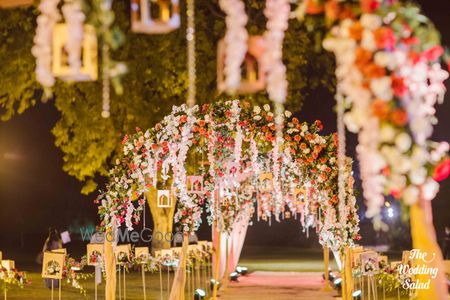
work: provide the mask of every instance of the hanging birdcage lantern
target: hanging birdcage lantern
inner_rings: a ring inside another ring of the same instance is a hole
[[[131,0],[131,28],[133,32],[152,34],[163,34],[174,30],[180,27],[179,0],[158,0],[154,1],[148,0]]]
[[[67,48],[67,43],[69,34],[68,29],[68,25],[64,23],[61,23],[56,25],[53,31],[52,48],[53,55],[52,59],[52,72],[54,76],[66,81],[93,81],[98,79],[98,49],[96,32],[93,26],[89,25],[83,25],[83,37],[81,45],[80,61],[81,63],[80,67],[76,69],[70,66]]]
[[[198,176],[188,176],[187,179],[187,184],[188,192],[190,193],[194,193],[199,194],[203,193],[203,176],[200,176],[196,175]]]
[[[259,177],[259,191],[262,193],[269,192],[273,190],[273,174],[271,173],[261,173]]]
[[[172,196],[170,190],[158,190],[157,193],[157,207],[160,208],[170,208],[172,205]]]
[[[266,83],[266,75],[263,61],[263,57],[265,50],[265,39],[261,36],[252,36],[248,38],[248,46],[244,61],[241,67],[241,81],[238,87],[232,92],[240,94],[255,93],[265,89]],[[224,73],[225,65],[226,49],[225,40],[220,40],[218,46],[218,63],[217,74],[218,90],[222,92],[228,89],[225,82],[225,71]]]

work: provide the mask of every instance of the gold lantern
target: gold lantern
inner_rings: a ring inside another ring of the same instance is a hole
[[[265,89],[266,83],[266,75],[264,70],[263,57],[265,50],[265,40],[263,36],[250,36],[248,39],[248,48],[241,70],[241,82],[234,92],[240,94],[255,93]],[[225,67],[226,47],[225,42],[223,39],[219,41],[218,48],[218,63],[217,74],[218,90],[221,92],[225,91],[227,87],[225,83],[225,75],[224,71]]]
[[[68,54],[65,48],[67,43],[68,35],[68,29],[67,24],[61,23],[56,25],[53,31],[53,52],[52,71],[54,76],[66,81],[93,81],[98,79],[98,49],[96,32],[92,25],[83,25],[83,37],[81,53],[81,69],[76,73],[70,66],[68,62]]]
[[[174,30],[180,27],[179,0],[158,0],[154,1],[150,0],[131,0],[131,28],[133,32],[152,34],[163,34]]]

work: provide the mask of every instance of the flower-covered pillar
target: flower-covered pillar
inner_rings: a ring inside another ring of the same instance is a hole
[[[323,288],[324,291],[331,291],[332,289],[332,288],[329,283],[329,250],[328,246],[324,245],[323,248],[324,267],[324,277],[325,285]]]
[[[104,248],[105,254],[105,259],[104,264],[105,262],[106,277],[105,296],[106,300],[115,300],[116,290],[116,267],[114,254],[113,247],[113,232],[112,228],[107,228],[105,236]]]
[[[426,274],[418,274],[417,277],[420,283],[425,283],[430,280],[429,289],[418,289],[418,299],[421,300],[431,299],[442,300],[447,299],[448,295],[447,282],[445,275],[445,267],[441,251],[436,239],[436,235],[433,223],[431,201],[427,201],[422,197],[420,197],[419,201],[410,208],[411,231],[414,249],[418,249],[425,254],[425,259],[414,259],[418,265],[426,264],[427,268],[437,268],[437,276],[434,278]]]

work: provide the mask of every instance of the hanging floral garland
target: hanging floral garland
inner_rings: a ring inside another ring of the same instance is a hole
[[[110,172],[111,179],[106,189],[97,200],[103,227],[108,227],[125,223],[129,229],[139,220],[144,202],[143,197],[149,187],[156,187],[157,182],[170,182],[171,188],[178,201],[175,220],[181,224],[186,231],[195,231],[200,224],[204,204],[209,214],[209,223],[217,221],[219,229],[224,232],[230,232],[235,224],[243,218],[250,218],[255,210],[254,205],[264,198],[257,210],[269,217],[273,215],[277,221],[287,205],[293,208],[292,190],[297,187],[312,185],[316,191],[321,191],[334,207],[338,203],[337,192],[336,139],[334,135],[323,137],[319,135],[322,125],[320,120],[311,125],[299,122],[295,117],[289,120],[283,130],[283,143],[277,143],[274,116],[269,105],[252,107],[246,102],[228,101],[189,108],[185,105],[173,108],[172,112],[153,128],[144,132],[138,130],[136,134],[123,140],[124,156]],[[187,165],[196,163],[192,156],[208,156],[209,170],[203,174],[204,186],[202,193],[192,193],[187,188]],[[311,209],[308,213],[314,221],[307,226],[323,227],[323,220],[318,212],[318,198],[310,197],[308,205],[317,209]],[[264,172],[272,172],[272,188],[261,193],[258,189],[251,188]],[[290,112],[286,111],[284,116],[291,118]]]
[[[225,80],[225,85],[228,92],[233,93],[239,85],[241,81],[241,66],[245,58],[247,51],[247,46],[248,34],[246,28],[248,18],[245,12],[245,4],[239,0],[220,0],[219,3],[221,8],[226,14],[226,20],[225,18],[227,29],[224,40],[225,44],[225,64],[224,68]]]
[[[418,201],[420,194],[427,200],[434,199],[439,187],[437,180],[445,179],[449,172],[442,167],[450,164],[447,154],[449,147],[446,142],[438,143],[430,141],[432,126],[435,122],[435,104],[442,101],[445,91],[444,81],[449,74],[441,68],[439,60],[445,52],[436,39],[435,29],[429,20],[420,14],[415,6],[383,3],[372,1],[373,5],[363,6],[363,13],[357,18],[345,18],[331,30],[330,36],[324,41],[324,47],[335,53],[337,64],[336,74],[338,81],[338,90],[349,108],[344,118],[347,127],[350,131],[359,133],[357,152],[360,163],[364,192],[368,208],[367,217],[378,216],[384,201],[383,194],[390,194],[407,205],[411,205]],[[347,5],[337,6],[328,15],[335,18],[340,16],[339,12],[354,8]]]
[[[111,10],[112,0],[93,0],[89,18],[96,30],[97,36],[102,40],[102,65],[103,87],[102,95],[103,97],[103,106],[102,117],[109,117],[110,101],[110,87],[111,83],[117,94],[122,94],[122,87],[120,79],[127,71],[125,63],[115,61],[110,58],[109,52],[118,48],[124,41],[123,35],[117,26],[113,26],[114,14]],[[62,19],[58,9],[59,0],[41,0],[39,7],[40,14],[37,18],[37,24],[32,53],[36,58],[36,79],[44,87],[44,100],[50,98],[52,93],[52,88],[55,83],[55,75],[52,68],[55,55],[53,52],[54,32],[55,26]],[[84,56],[83,49],[83,41],[85,34],[85,22],[86,17],[82,10],[82,5],[81,1],[65,1],[62,7],[64,19],[67,29],[63,51],[67,53],[67,61],[71,71],[67,79],[74,80],[79,80],[79,76],[83,66],[82,57]],[[90,80],[96,80],[97,76],[97,65],[93,65],[95,77],[89,77]],[[93,58],[97,58],[97,53],[92,53]]]
[[[267,18],[267,30],[264,34],[267,45],[271,45],[266,50],[264,54],[264,58],[267,75],[267,91],[271,100],[276,103],[283,103],[286,101],[288,84],[286,78],[286,68],[282,60],[282,54],[284,34],[288,27],[288,23],[290,11],[290,5],[288,0],[267,0],[264,13]]]
[[[58,10],[58,6],[59,0],[42,0],[38,7],[40,14],[37,18],[37,23],[36,34],[34,38],[34,45],[32,49],[32,53],[36,58],[36,79],[44,88],[45,93],[47,98],[51,93],[50,91],[55,82],[52,72],[52,41],[53,29],[56,24],[61,18],[61,16]]]

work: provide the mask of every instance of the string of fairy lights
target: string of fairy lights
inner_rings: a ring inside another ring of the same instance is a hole
[[[187,27],[186,31],[187,49],[188,73],[188,90],[187,105],[192,108],[196,102],[196,68],[195,45],[195,0],[187,0]]]

